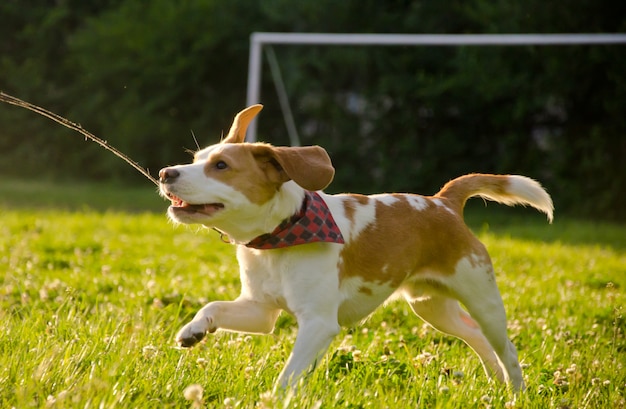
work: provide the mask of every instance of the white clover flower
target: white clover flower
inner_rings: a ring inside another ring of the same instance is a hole
[[[154,346],[150,345],[149,345],[142,347],[142,354],[145,359],[153,359],[158,353],[158,348]]]
[[[201,385],[197,384],[191,384],[184,389],[183,394],[185,399],[194,403],[194,406],[199,406],[202,402],[203,393],[203,389]]]

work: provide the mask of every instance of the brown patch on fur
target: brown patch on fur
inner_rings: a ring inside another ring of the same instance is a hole
[[[370,199],[367,196],[355,194],[350,194],[348,198],[343,201],[344,211],[345,216],[349,220],[352,225],[355,221],[354,217],[356,210],[357,205],[364,205],[368,204]]]
[[[373,293],[371,289],[367,287],[363,286],[361,286],[358,290],[359,293],[364,293],[362,294],[370,295],[370,297]]]
[[[252,203],[262,204],[271,199],[283,183],[292,180],[305,189],[312,190],[321,190],[331,182],[334,175],[334,169],[327,153],[323,148],[317,146],[309,147],[274,147],[268,144],[260,143],[224,143],[215,146],[206,155],[204,166],[204,174],[208,177],[218,180],[242,192]]]
[[[207,177],[217,180],[232,187],[245,195],[251,202],[259,205],[265,203],[271,199],[284,181],[279,172],[272,164],[267,161],[258,160],[253,154],[249,144],[222,144],[209,153],[204,163],[204,172]],[[220,162],[226,163],[226,167],[222,169]]]
[[[368,282],[381,283],[389,283],[395,287],[399,286],[406,278],[427,272],[449,275],[454,274],[456,265],[460,259],[471,254],[483,255],[486,251],[483,246],[473,235],[458,214],[454,214],[443,206],[439,206],[432,202],[432,198],[424,198],[429,201],[428,208],[420,211],[411,206],[406,195],[393,195],[399,200],[389,206],[377,200],[375,221],[364,229],[358,236],[346,244],[342,252],[343,261],[340,272],[340,280],[357,276]],[[444,205],[448,205],[446,198],[438,198]]]

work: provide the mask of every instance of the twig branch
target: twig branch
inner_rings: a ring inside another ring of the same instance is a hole
[[[58,115],[41,107],[12,96],[0,91],[0,101],[4,102],[33,111],[54,121],[85,136],[85,138],[89,139],[106,149],[125,161],[145,176],[156,185],[158,185],[157,180],[149,174],[149,172],[116,148],[112,146],[106,141],[99,138],[86,130],[80,125],[70,121],[65,118]]]

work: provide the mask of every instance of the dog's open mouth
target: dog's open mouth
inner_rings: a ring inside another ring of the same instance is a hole
[[[171,208],[175,211],[179,211],[189,213],[201,213],[207,215],[211,215],[219,210],[223,209],[224,205],[221,203],[195,204],[191,204],[186,202],[180,198],[170,193],[167,193],[167,197],[171,200]]]

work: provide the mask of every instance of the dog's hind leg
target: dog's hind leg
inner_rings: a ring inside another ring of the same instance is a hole
[[[484,336],[492,347],[504,372],[504,380],[509,382],[515,391],[523,390],[525,386],[516,348],[507,336],[507,322],[504,307],[499,293],[495,287],[495,283],[493,283],[494,289],[484,288],[483,293],[475,293],[471,295],[464,293],[467,289],[463,289],[457,292],[460,301],[467,309],[473,319],[479,326]]]
[[[255,333],[270,333],[273,329],[280,310],[262,303],[252,300],[239,298],[233,301],[217,301],[206,304],[195,316],[192,321],[185,325],[177,334],[176,340],[181,346],[186,347],[192,346],[204,338],[207,332],[211,333],[219,329],[238,332]]]
[[[504,375],[504,380],[509,382],[514,390],[523,390],[525,386],[516,348],[508,338],[506,314],[500,293],[497,287],[492,265],[488,258],[474,257],[461,259],[457,265],[455,274],[444,281],[451,295],[458,299],[467,310],[473,322],[477,323],[484,336],[494,351]]]
[[[480,327],[465,310],[463,310],[457,300],[445,296],[435,295],[434,297],[415,300],[407,299],[414,312],[421,318],[438,330],[445,333],[459,338],[466,342],[477,354],[480,358],[486,373],[490,377],[494,376],[501,381],[505,381],[505,377],[497,356],[491,345],[483,333]]]

